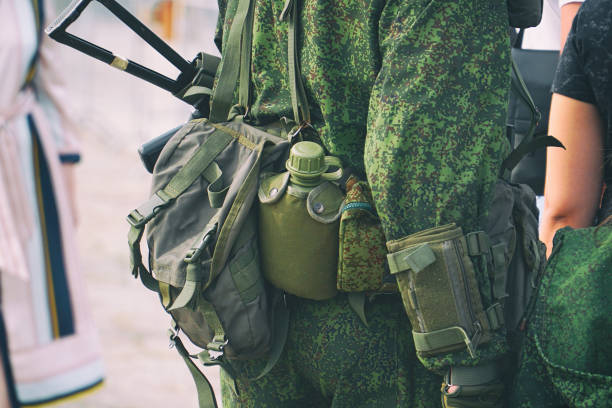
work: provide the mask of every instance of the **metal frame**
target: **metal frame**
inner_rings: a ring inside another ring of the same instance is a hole
[[[59,42],[69,46],[90,56],[175,94],[192,81],[197,72],[193,64],[183,58],[158,36],[115,0],[74,0],[45,31],[50,37]],[[114,54],[114,53],[67,32],[67,28],[78,19],[81,14],[92,1],[96,1],[101,4],[107,9],[181,72],[176,79],[172,79],[142,65]]]

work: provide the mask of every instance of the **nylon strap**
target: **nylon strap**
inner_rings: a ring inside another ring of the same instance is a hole
[[[185,307],[192,299],[195,294],[199,293],[200,283],[205,275],[210,271],[210,260],[203,263],[197,262],[187,264],[186,273],[186,278],[184,286],[168,311],[171,311]]]
[[[500,376],[500,368],[497,361],[479,363],[477,366],[468,367],[458,366],[457,367],[453,366],[450,371],[449,384],[467,386],[475,386],[489,383],[499,378]]]
[[[462,328],[458,326],[451,327],[426,333],[412,332],[416,351],[428,353],[432,352],[462,343],[465,343],[469,352],[472,357],[475,357],[475,350],[478,345],[478,339],[481,334],[477,332],[471,340],[466,331]]]
[[[363,292],[347,292],[347,297],[349,305],[357,315],[366,327],[368,327],[367,319],[365,313],[366,294]]]
[[[227,258],[227,254],[230,249],[227,243],[230,237],[232,227],[238,217],[241,213],[251,194],[256,194],[256,190],[259,180],[259,167],[261,162],[262,154],[265,142],[261,142],[257,147],[258,155],[252,167],[237,193],[233,203],[224,221],[218,236],[212,260],[211,271],[209,275],[208,280],[203,286],[203,290],[207,288],[221,271],[224,262]]]
[[[170,338],[172,343],[186,364],[191,374],[197,389],[199,408],[217,408],[216,400],[214,395],[214,391],[211,384],[203,373],[198,368],[192,360],[188,352],[184,346],[181,340],[176,333],[170,330]]]
[[[234,93],[240,70],[242,53],[241,50],[243,46],[246,48],[247,44],[242,44],[243,32],[248,24],[245,24],[250,8],[250,0],[240,0],[231,26],[229,35],[223,57],[222,66],[217,86],[214,92],[210,118],[211,122],[217,123],[226,121],[233,101]]]
[[[245,23],[245,26],[242,35],[240,66],[239,89],[239,104],[246,108],[250,107],[251,100],[251,57],[252,41],[253,19],[253,5],[251,3]]]
[[[226,148],[235,136],[226,132],[218,132],[209,137],[189,160],[175,175],[163,189],[158,192],[145,204],[132,212],[128,217],[128,222],[132,225],[128,234],[128,242],[130,250],[130,257],[132,274],[136,277],[140,274],[150,274],[143,265],[140,244],[146,223],[156,215],[159,209],[183,193],[201,174],[206,172],[216,156]]]
[[[503,162],[500,170],[502,179],[508,179],[510,172],[526,154],[539,148],[547,146],[554,147],[565,147],[557,139],[552,136],[538,137],[534,139],[534,133],[538,123],[541,118],[541,114],[538,110],[532,98],[515,61],[512,58],[512,70],[513,74],[511,83],[513,88],[531,111],[531,120],[529,130],[521,142],[510,154]]]
[[[288,31],[288,56],[289,78],[292,105],[295,122],[299,124],[310,123],[310,112],[304,86],[301,77],[301,72],[297,48],[299,16],[298,9],[298,0],[287,0],[280,18],[283,22],[288,19],[289,26]]]
[[[255,377],[250,380],[258,380],[265,376],[276,364],[280,358],[285,345],[288,333],[290,312],[286,306],[278,308],[276,316],[275,323],[274,336],[266,365],[260,373]]]
[[[396,252],[387,255],[388,262],[391,274],[396,274],[407,270],[411,270],[417,273],[435,262],[436,258],[434,252],[428,244],[422,244],[422,245],[410,248],[406,248]]]
[[[200,146],[196,152],[174,177],[170,181],[162,191],[169,197],[173,199],[179,196],[212,164],[214,159],[225,149],[234,138],[232,135],[225,132],[220,132],[212,135]]]
[[[505,244],[501,243],[492,246],[488,236],[483,230],[466,234],[466,241],[469,255],[473,257],[481,257],[484,266],[486,267],[487,261],[489,258],[493,267],[489,272],[489,277],[493,283],[492,287],[493,297],[496,302],[485,311],[492,330],[496,330],[504,325],[503,307],[502,305],[503,299],[508,296],[506,292],[507,276],[508,267],[505,254],[506,250]]]

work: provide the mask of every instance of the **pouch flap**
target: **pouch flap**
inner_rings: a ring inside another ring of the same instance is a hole
[[[353,175],[347,184],[348,189],[342,209],[342,220],[347,220],[353,218],[366,216],[375,221],[379,220],[374,207],[370,190],[366,182],[362,181],[355,181],[348,187],[351,180],[355,180]]]
[[[272,173],[265,173],[260,176],[260,185],[258,191],[258,197],[261,203],[270,204],[277,202],[284,194],[287,188],[290,176],[290,172],[285,172],[280,174]]]
[[[387,247],[390,253],[396,252],[403,249],[424,243],[437,243],[462,237],[463,235],[462,229],[453,223],[452,223],[441,226],[435,227],[418,232],[397,240],[387,241]]]
[[[344,200],[344,196],[341,190],[336,184],[329,182],[324,182],[312,190],[308,193],[307,202],[307,209],[310,216],[315,220],[322,223],[327,224],[335,222],[340,217],[342,205]]]
[[[391,275],[392,274],[400,273],[409,269],[416,273],[418,273],[436,261],[435,253],[427,243],[417,245],[416,247],[410,247],[387,255]]]

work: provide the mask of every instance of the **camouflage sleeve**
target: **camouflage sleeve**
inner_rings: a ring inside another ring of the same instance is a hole
[[[417,0],[413,1],[391,0],[382,12],[378,31],[382,65],[371,93],[365,154],[366,171],[387,240],[397,239],[431,227],[456,222],[467,232],[476,230],[485,219],[492,189],[502,161],[510,149],[505,134],[506,107],[510,76],[509,61],[508,19],[505,0]]]

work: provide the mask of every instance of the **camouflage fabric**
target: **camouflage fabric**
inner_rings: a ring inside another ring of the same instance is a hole
[[[353,177],[347,183],[347,191],[340,221],[339,238],[339,256],[337,282],[338,290],[348,292],[397,292],[397,285],[386,269],[386,240],[380,222],[374,210],[373,201],[369,187],[366,183]]]
[[[510,150],[505,134],[506,104],[510,78],[507,2],[502,0],[299,0],[300,16],[298,46],[302,77],[311,109],[312,122],[329,154],[336,156],[369,182],[378,214],[387,240],[397,239],[424,229],[455,222],[466,232],[482,229],[501,163]],[[254,13],[251,76],[253,95],[250,113],[257,125],[293,116],[288,78],[287,23],[279,20],[285,0],[254,0]],[[505,338],[500,334],[480,349],[475,359],[464,351],[421,360],[429,368],[443,373],[450,364],[472,365],[498,357],[506,351]],[[219,0],[220,16],[216,41],[222,51],[228,39],[229,28],[236,12],[238,0]],[[411,337],[401,337],[406,343],[388,347],[412,347]]]
[[[538,298],[534,314],[530,320],[530,325],[512,400],[512,407],[531,408],[542,408],[573,407],[580,408],[609,407],[612,400],[612,326],[612,306],[610,298],[612,291],[612,225],[573,230],[569,228],[562,229],[555,235],[553,252],[549,260]]]
[[[293,297],[289,299],[290,312],[292,317],[286,346],[280,360],[270,373],[261,379],[252,381],[246,378],[257,376],[266,361],[255,360],[233,361],[232,365],[239,374],[236,380],[238,396],[228,386],[229,378],[224,375],[222,380],[223,406],[227,408],[238,407],[275,408],[330,407],[334,408],[381,407],[432,408],[440,405],[440,378],[427,370],[417,362],[411,339],[408,320],[401,307],[401,301],[398,295],[379,295],[365,306],[369,328],[365,326],[349,306],[345,295],[341,294],[333,299],[325,301],[312,301]]]

